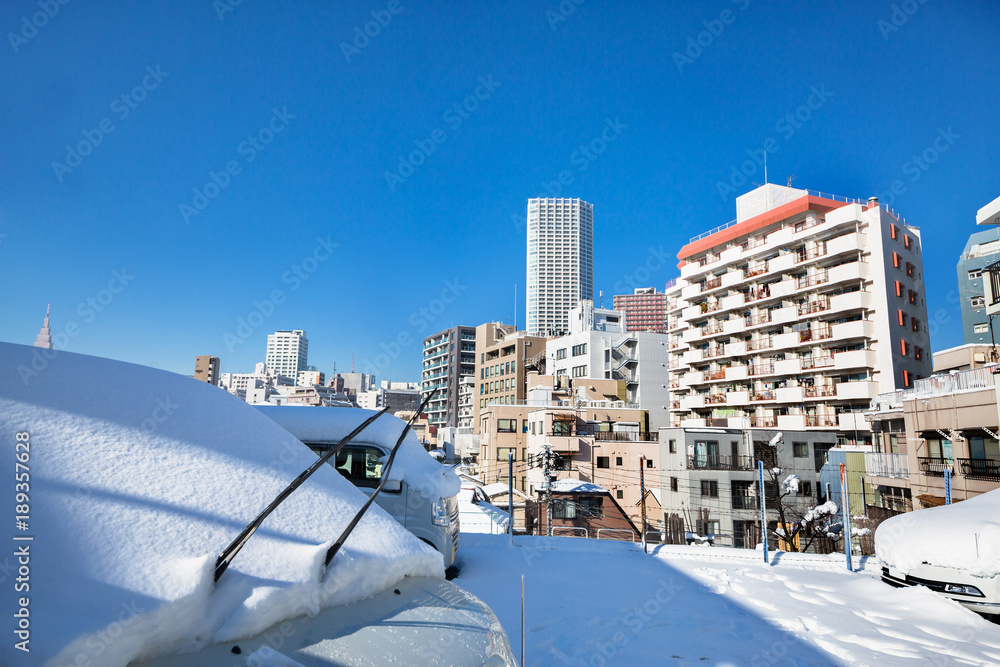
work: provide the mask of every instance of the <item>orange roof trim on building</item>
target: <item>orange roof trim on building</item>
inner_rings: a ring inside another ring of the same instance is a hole
[[[684,266],[688,258],[716,247],[742,236],[748,234],[795,215],[809,211],[824,213],[847,205],[846,203],[810,195],[806,195],[800,198],[686,245],[679,251],[677,256],[680,261],[678,268]]]

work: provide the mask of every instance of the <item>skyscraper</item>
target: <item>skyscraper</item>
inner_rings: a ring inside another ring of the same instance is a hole
[[[268,336],[268,341],[265,362],[266,368],[270,373],[294,379],[298,378],[299,372],[307,369],[308,346],[308,340],[304,331],[300,330],[292,331],[278,331]]]
[[[457,326],[437,333],[424,339],[422,356],[423,360],[421,383],[422,396],[426,397],[432,390],[439,389],[425,409],[430,425],[442,427],[454,427],[458,425],[459,401],[459,385],[461,377],[473,375],[475,371],[476,339],[476,328],[468,326]]]
[[[593,300],[593,205],[579,199],[535,198],[528,201],[527,274],[527,332],[536,335],[554,335],[569,332],[568,313],[580,300]]]
[[[42,326],[34,344],[35,347],[39,347],[49,349],[53,349],[50,325],[50,307],[49,305]]]

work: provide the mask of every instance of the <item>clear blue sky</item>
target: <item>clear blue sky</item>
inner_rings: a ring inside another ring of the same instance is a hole
[[[732,192],[719,192],[730,173],[771,139],[768,180],[853,197],[885,193],[899,180],[893,206],[923,234],[934,350],[961,343],[955,265],[979,209],[1000,194],[1000,6],[995,2],[778,2],[612,3],[593,0],[492,3],[244,1],[224,12],[220,2],[71,2],[45,17],[37,0],[8,0],[0,11],[0,89],[0,280],[0,340],[31,344],[51,301],[54,333],[76,324],[65,348],[191,374],[195,354],[217,354],[225,371],[249,371],[263,356],[269,331],[304,328],[310,337],[310,362],[326,372],[373,365],[380,379],[417,380],[422,337],[448,326],[514,318],[524,324],[526,200],[552,193],[561,170],[572,180],[560,193],[594,203],[595,292],[603,289],[606,303],[634,277],[659,287],[677,274],[676,253],[689,237],[735,218],[735,197],[764,180],[760,169]],[[271,309],[265,302],[276,289],[282,301]],[[577,152],[588,143],[603,153]]]

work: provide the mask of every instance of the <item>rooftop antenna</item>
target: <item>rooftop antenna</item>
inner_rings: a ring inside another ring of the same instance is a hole
[[[355,356],[353,352],[352,355],[352,360],[351,373],[353,374],[355,371]]]
[[[793,180],[797,176],[794,174],[790,176],[789,176],[787,180],[787,187],[791,188]]]
[[[514,330],[517,331],[517,284],[515,284],[514,291]]]
[[[603,290],[599,290],[599,295],[600,303],[599,308],[603,309]]]
[[[764,162],[764,179],[766,185],[768,183],[767,170],[767,152],[765,149]]]

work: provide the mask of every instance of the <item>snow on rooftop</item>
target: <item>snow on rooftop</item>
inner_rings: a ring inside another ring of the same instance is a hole
[[[879,560],[885,565],[906,573],[923,564],[934,566],[962,569],[977,577],[992,577],[1000,575],[1000,490],[995,490],[962,502],[914,511],[891,517],[880,524],[875,533],[875,547]]]
[[[551,484],[551,491],[558,493],[582,492],[597,493],[607,493],[607,489],[595,484],[581,481],[577,479],[568,478],[557,480]]]
[[[8,445],[8,474],[0,476],[0,495],[15,498],[14,447],[17,432],[29,433],[30,527],[18,536],[32,536],[30,565],[31,659],[56,664],[123,665],[134,659],[194,650],[205,644],[250,636],[283,619],[371,596],[407,576],[443,576],[443,558],[373,505],[323,577],[323,555],[367,497],[328,466],[323,466],[267,519],[217,584],[212,583],[217,554],[294,478],[317,458],[283,429],[240,400],[210,385],[168,372],[100,358],[0,343],[0,438]],[[25,657],[8,638],[0,648],[0,664],[18,664]],[[7,595],[2,610],[11,619],[16,597]]]

